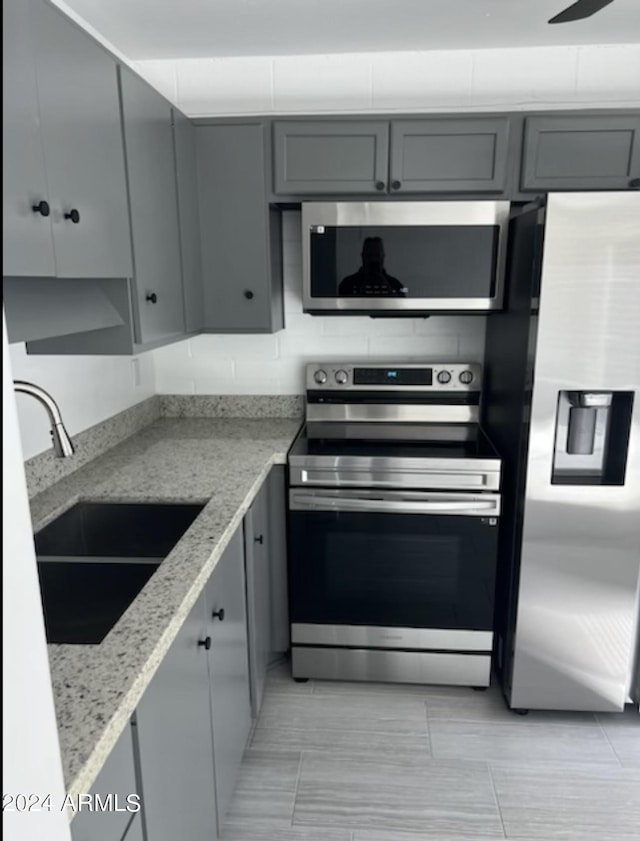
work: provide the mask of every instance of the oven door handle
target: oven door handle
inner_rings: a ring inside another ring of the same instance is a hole
[[[292,492],[290,499],[290,510],[296,511],[373,512],[382,513],[443,514],[468,516],[489,515],[498,516],[500,511],[500,497],[494,494],[485,500],[421,500],[401,499],[393,500],[381,498],[349,497],[338,497]]]

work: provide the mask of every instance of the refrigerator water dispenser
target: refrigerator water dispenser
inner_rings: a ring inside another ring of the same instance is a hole
[[[556,429],[551,484],[623,485],[625,477],[633,398],[633,392],[593,390],[585,391],[559,391],[556,416]]]

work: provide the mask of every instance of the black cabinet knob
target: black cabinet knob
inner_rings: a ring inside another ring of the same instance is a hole
[[[69,211],[64,213],[64,219],[68,220],[75,224],[78,224],[80,220],[80,215],[77,209],[74,208]]]
[[[208,651],[211,649],[212,641],[210,636],[207,636],[204,640],[200,640],[198,641],[198,645],[199,647],[203,647]]]
[[[640,189],[640,178],[633,178],[629,183],[629,187],[633,189]]]
[[[244,293],[244,297],[248,300],[250,300],[254,298],[254,292],[250,290],[245,290]]]
[[[259,535],[254,538],[254,541],[262,545],[264,543],[264,539],[263,535]]]
[[[224,621],[225,615],[225,610],[222,608],[217,611],[213,611],[212,614],[212,618],[218,618],[220,622]]]
[[[375,183],[376,190],[380,191],[383,191],[385,188],[385,183],[381,181],[379,181]]]
[[[32,206],[32,212],[41,214],[44,217],[48,217],[50,214],[50,207],[47,201],[41,200],[39,203]]]
[[[158,298],[156,293],[152,292],[153,293],[147,293],[145,297],[145,300],[150,303],[155,304],[157,303]]]
[[[401,182],[397,180],[394,180],[391,185],[393,190],[399,190],[401,187]]]

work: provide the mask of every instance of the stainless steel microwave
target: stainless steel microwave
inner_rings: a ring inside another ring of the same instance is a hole
[[[303,311],[314,314],[414,315],[434,313],[483,312],[500,309],[502,305],[509,203],[492,201],[455,201],[395,202],[311,202],[302,204]]]

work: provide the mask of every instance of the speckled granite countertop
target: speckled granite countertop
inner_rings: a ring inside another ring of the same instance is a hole
[[[66,788],[71,796],[89,791],[97,775],[229,541],[273,464],[283,462],[302,420],[285,418],[160,419],[32,499],[31,508],[35,532],[80,499],[131,502],[207,502],[205,508],[100,645],[49,645],[50,663]]]

